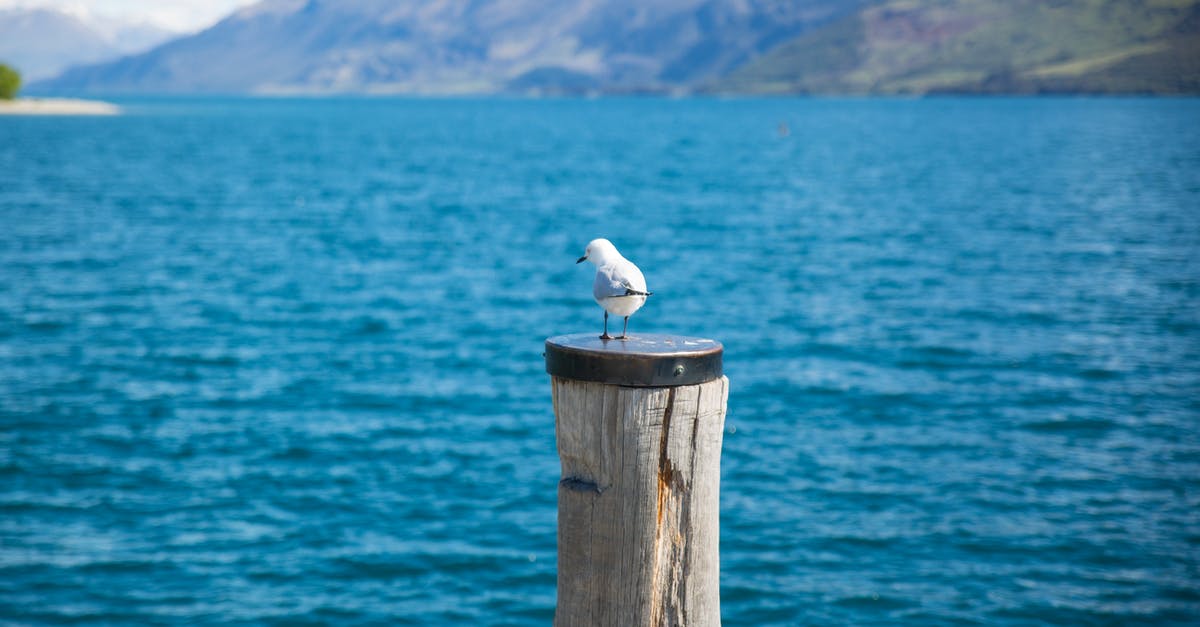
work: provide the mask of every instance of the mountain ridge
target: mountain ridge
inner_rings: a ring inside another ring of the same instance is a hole
[[[554,0],[450,0],[406,6],[378,0],[327,2],[316,0],[268,0],[238,11],[203,32],[167,43],[147,53],[112,63],[73,69],[39,87],[69,91],[309,93],[490,93],[512,91],[659,91],[696,84],[724,73],[782,41],[851,10],[860,2],[831,3],[823,0],[665,0],[647,6],[634,0]]]
[[[1200,93],[1200,0],[863,0],[664,0],[648,5],[629,0],[441,0],[409,6],[381,0],[267,0],[241,9],[206,30],[122,60],[74,69],[33,88],[49,92],[322,94],[329,93],[474,94],[703,93],[730,94],[1139,93]]]
[[[0,61],[19,69],[27,82],[53,77],[69,67],[84,63],[102,62],[145,50],[165,40],[172,34],[168,31],[151,25],[94,18],[90,19],[48,8],[0,8]]]
[[[732,93],[889,94],[1200,93],[1200,0],[1150,0],[1142,2],[1115,0],[1010,0],[1001,4],[979,0],[943,0],[937,1],[885,0],[783,44],[707,86],[710,91]]]

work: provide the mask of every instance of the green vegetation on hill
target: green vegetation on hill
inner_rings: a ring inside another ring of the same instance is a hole
[[[6,65],[0,63],[0,100],[9,100],[14,99],[20,88],[21,82],[20,74],[14,69]]]
[[[781,44],[710,86],[718,92],[868,94],[981,93],[1200,93],[1200,0],[885,0],[831,24]]]

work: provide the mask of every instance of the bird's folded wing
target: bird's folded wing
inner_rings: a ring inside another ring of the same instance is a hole
[[[606,272],[603,268],[597,272],[593,286],[593,295],[597,299],[625,296],[627,289],[621,281],[613,277],[611,272]]]
[[[598,299],[605,298],[633,296],[645,296],[650,294],[645,288],[645,281],[640,272],[635,267],[623,270],[614,266],[605,266],[597,270],[593,288],[594,297]]]

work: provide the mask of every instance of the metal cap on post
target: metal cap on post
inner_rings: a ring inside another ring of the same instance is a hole
[[[659,387],[701,384],[721,377],[723,345],[715,340],[672,335],[646,334],[626,339],[601,339],[593,334],[575,334],[558,336],[547,339],[545,345],[546,371],[553,376],[576,380],[626,386],[647,387]]]
[[[719,573],[719,469],[729,384],[722,372],[723,345],[714,340],[671,335],[640,335],[624,339],[601,339],[592,333],[550,337],[545,344],[546,370],[552,378],[556,439],[562,470],[558,491],[558,575],[555,625],[685,625],[705,627],[720,624]]]

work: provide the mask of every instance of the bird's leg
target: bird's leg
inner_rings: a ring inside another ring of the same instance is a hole
[[[624,316],[624,324],[623,328],[622,335],[617,338],[618,339],[625,340],[627,337],[627,329],[629,316]]]
[[[610,335],[608,334],[607,329],[608,313],[606,310],[604,313],[604,329],[603,333],[599,338],[603,340],[612,339]]]

